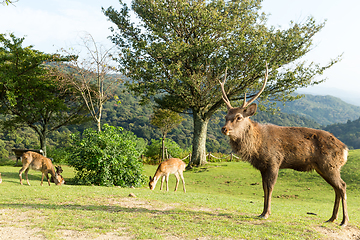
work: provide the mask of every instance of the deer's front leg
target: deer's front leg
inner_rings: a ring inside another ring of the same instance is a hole
[[[165,180],[165,176],[163,176],[161,177],[161,181],[160,192],[162,190],[164,181]]]
[[[269,170],[263,171],[261,172],[262,178],[263,187],[264,193],[264,208],[262,213],[259,217],[266,219],[270,216],[271,212],[271,198],[273,189],[277,179],[278,174],[278,170],[276,168],[275,170],[271,169]]]

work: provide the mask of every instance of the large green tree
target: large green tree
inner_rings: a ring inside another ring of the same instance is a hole
[[[277,29],[266,25],[266,15],[261,13],[261,0],[234,0],[230,1],[218,0],[179,0],[175,1],[163,0],[133,0],[130,8],[122,2],[120,12],[113,8],[103,9],[104,13],[118,28],[113,28],[112,41],[122,50],[118,68],[132,80],[128,82],[129,89],[141,95],[144,100],[154,97],[159,106],[176,111],[192,114],[194,124],[193,147],[193,162],[199,166],[205,163],[205,149],[207,126],[210,118],[223,104],[219,82],[224,76],[225,69],[228,68],[225,89],[230,101],[241,100],[247,91],[250,98],[260,87],[265,70],[265,62],[268,62],[270,74],[268,84],[262,95],[261,100],[287,100],[292,99],[291,95],[297,88],[319,83],[324,80],[314,80],[314,76],[322,74],[324,70],[333,65],[339,59],[331,60],[325,67],[299,59],[312,49],[312,37],[324,27],[324,23],[318,23],[310,17],[302,23],[291,22],[288,29]],[[138,22],[133,24],[131,13],[136,15]]]
[[[35,130],[39,137],[40,147],[46,154],[46,140],[48,133],[57,129],[63,126],[78,123],[84,119],[84,115],[88,113],[85,106],[77,92],[69,85],[64,84],[59,77],[57,68],[52,66],[55,62],[69,61],[71,57],[63,57],[56,54],[47,54],[33,49],[32,46],[22,47],[24,38],[17,38],[14,34],[6,35],[0,33],[0,112],[7,115],[2,122],[3,126],[11,128],[23,126],[27,126]]]

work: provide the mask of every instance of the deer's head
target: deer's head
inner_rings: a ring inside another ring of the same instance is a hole
[[[253,116],[256,112],[257,108],[257,104],[253,102],[258,98],[265,88],[267,82],[268,74],[268,67],[266,62],[266,70],[264,82],[262,87],[260,91],[247,102],[246,99],[246,92],[244,97],[244,101],[241,107],[237,107],[233,108],[231,105],[224,88],[224,85],[226,81],[226,70],[225,73],[224,81],[220,83],[222,91],[222,97],[227,106],[228,112],[225,118],[226,122],[224,126],[221,130],[223,134],[227,135],[235,138],[239,136],[242,136],[246,127],[249,126],[249,117]]]
[[[149,186],[150,190],[154,190],[156,185],[155,176],[153,179],[150,175],[149,178],[150,182],[149,180]]]

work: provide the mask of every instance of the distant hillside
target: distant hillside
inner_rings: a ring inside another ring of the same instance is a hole
[[[360,107],[349,104],[345,102],[338,98],[331,96],[316,96],[307,94],[302,98],[293,102],[289,102],[284,106],[281,104],[278,105],[282,112],[286,113],[299,115],[315,121],[320,124],[325,126],[330,124],[341,123],[345,123],[349,120],[354,120],[360,118]]]
[[[145,138],[149,142],[153,139],[159,139],[161,135],[158,129],[150,125],[150,117],[152,113],[152,104],[144,106],[139,105],[139,98],[132,95],[121,87],[116,93],[118,96],[121,103],[119,104],[114,100],[109,101],[105,104],[102,123],[107,123],[114,126],[120,126],[127,130],[134,132],[138,137]],[[220,130],[225,122],[224,117],[226,112],[219,112],[212,116],[208,126],[207,150],[211,152],[231,152],[227,137],[222,134]],[[273,115],[273,114],[259,111],[252,119],[255,121],[262,123],[269,123],[286,126],[298,126],[316,128],[320,128],[320,125],[314,121],[301,116],[279,112]],[[181,124],[170,132],[169,132],[167,137],[175,141],[184,149],[188,148],[192,145],[193,127],[193,118],[189,115],[184,115],[185,119]]]
[[[327,126],[323,129],[332,133],[338,138],[346,144],[349,148],[360,149],[360,118],[351,122],[350,120],[346,123],[340,123]]]

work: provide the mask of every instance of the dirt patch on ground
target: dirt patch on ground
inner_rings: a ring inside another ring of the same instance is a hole
[[[357,227],[349,226],[343,227],[339,229],[331,229],[324,227],[320,226],[322,227],[317,227],[316,230],[321,233],[325,237],[322,239],[329,240],[359,240],[360,238],[360,229],[356,228]]]
[[[21,239],[37,240],[41,240],[46,239],[45,237],[40,234],[39,235],[40,229],[28,229],[24,228],[8,227],[0,227],[0,239],[5,240],[9,240],[18,239],[23,240]]]
[[[0,240],[11,240],[15,239],[20,240],[46,240],[46,239],[41,232],[41,229],[31,229],[11,227],[0,227]],[[128,240],[133,239],[132,237],[120,236],[115,233],[110,232],[105,234],[96,236],[97,235],[91,235],[85,232],[81,231],[64,230],[55,231],[57,236],[58,234],[58,239],[71,240],[77,239],[78,240],[89,240],[87,239],[104,240],[112,239],[117,240]]]
[[[165,204],[163,203],[158,203],[155,201],[149,202],[151,201],[141,200],[131,197],[126,197],[128,198],[114,199],[108,199],[108,206],[118,206],[126,208],[143,208],[149,210],[153,210],[164,211],[171,210],[181,205],[178,203]]]

